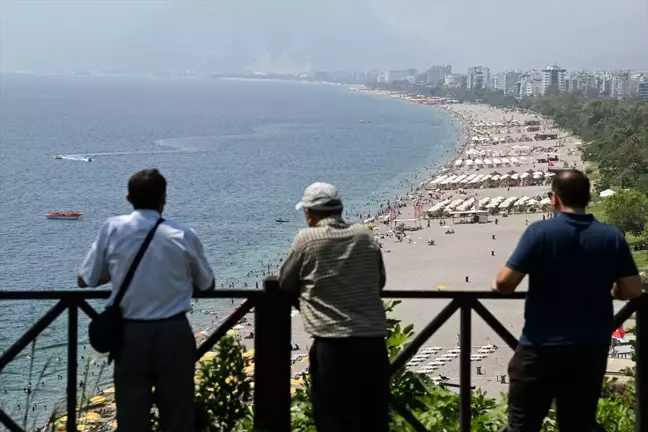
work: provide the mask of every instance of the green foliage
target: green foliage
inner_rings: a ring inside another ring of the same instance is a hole
[[[642,235],[648,221],[648,197],[639,191],[631,190],[623,190],[605,199],[603,205],[607,218],[608,223],[617,227],[624,233],[630,233],[636,235]]]
[[[216,347],[216,354],[212,359],[200,361],[201,367],[197,373],[199,380],[196,387],[196,432],[228,432],[236,430],[251,430],[246,427],[251,425],[252,412],[250,407],[252,400],[252,388],[251,381],[244,372],[245,366],[242,354],[243,348],[239,341],[232,337],[224,336]],[[160,430],[157,414],[154,410],[152,416],[152,431]]]
[[[202,432],[212,432],[231,431],[240,420],[250,415],[249,405],[252,401],[251,392],[251,381],[244,372],[245,366],[242,354],[243,348],[239,341],[232,337],[226,336],[218,344],[216,348],[217,355],[211,360],[203,362],[202,369],[199,374],[200,378],[196,393],[196,430]]]

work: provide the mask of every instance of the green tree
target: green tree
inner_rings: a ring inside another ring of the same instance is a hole
[[[615,226],[624,233],[629,233],[639,236],[643,231],[648,221],[648,197],[639,191],[633,190],[623,190],[604,199],[604,207],[606,214],[608,223]]]

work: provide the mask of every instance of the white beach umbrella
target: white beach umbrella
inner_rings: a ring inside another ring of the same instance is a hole
[[[611,196],[617,193],[610,189],[608,189],[603,191],[602,191],[599,196],[603,198]]]

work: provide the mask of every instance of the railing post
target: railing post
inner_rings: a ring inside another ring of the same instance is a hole
[[[290,389],[291,367],[290,363],[291,353],[291,304],[287,295],[281,292],[276,278],[269,278],[264,281],[264,293],[260,296],[255,308],[255,380],[254,401],[255,429],[264,432],[285,432],[290,430],[290,408],[291,400]]]
[[[471,352],[471,328],[472,298],[465,297],[460,300],[461,304],[460,315],[460,432],[471,432],[471,362],[470,358]]]
[[[76,300],[68,300],[68,335],[67,378],[67,414],[66,429],[69,431],[77,431],[76,421],[77,389],[77,379],[78,323],[78,312]]]
[[[636,344],[635,348],[636,360],[636,419],[635,432],[645,432],[648,428],[648,371],[646,368],[646,362],[648,362],[648,304],[646,294],[639,300],[639,306],[636,313]]]

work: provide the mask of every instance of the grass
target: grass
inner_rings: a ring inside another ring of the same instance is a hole
[[[643,250],[641,251],[633,251],[632,254],[636,264],[639,270],[648,270],[648,251]],[[590,205],[588,209],[588,212],[594,215],[596,219],[602,222],[606,222],[607,219],[603,204],[602,202],[597,202]],[[639,241],[639,238],[629,233],[625,235],[627,241],[631,246]]]
[[[645,251],[637,251],[632,253],[634,259],[637,266],[639,270],[648,270],[648,251],[643,250]]]

